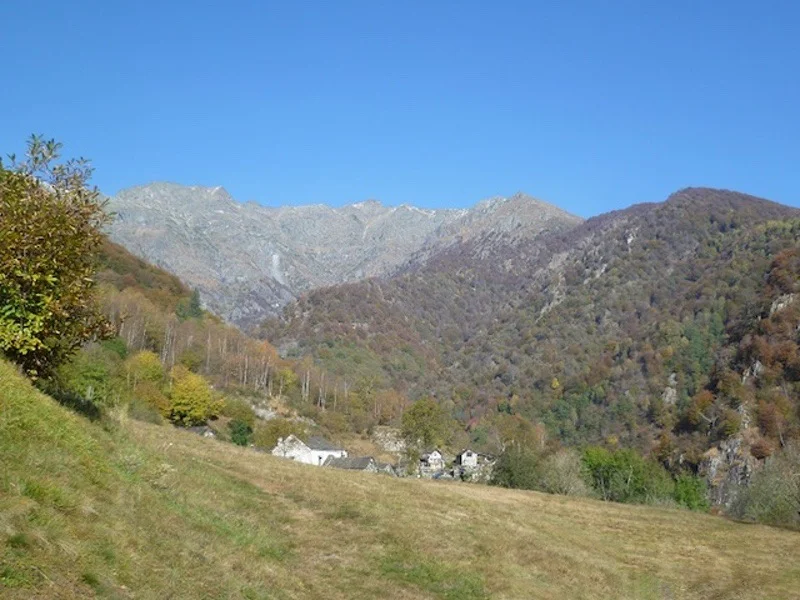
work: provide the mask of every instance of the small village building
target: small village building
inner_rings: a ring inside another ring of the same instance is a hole
[[[420,457],[420,462],[422,466],[434,470],[439,470],[443,469],[445,464],[443,454],[438,449],[434,449],[424,453]]]
[[[371,457],[340,457],[342,458],[329,457],[322,466],[328,467],[349,470],[378,473],[378,463]]]
[[[377,466],[378,472],[384,474],[392,476],[397,476],[397,472],[395,468],[392,464],[388,463],[376,462]]]
[[[478,465],[478,453],[475,452],[469,449],[465,449],[460,453],[456,457],[456,464],[464,468],[476,468]]]
[[[321,437],[315,436],[310,437],[307,442],[303,442],[300,438],[292,434],[284,438],[279,438],[278,442],[271,452],[272,455],[290,459],[299,462],[319,466],[323,465],[328,458],[340,458],[347,457],[347,451],[334,445],[329,441]]]

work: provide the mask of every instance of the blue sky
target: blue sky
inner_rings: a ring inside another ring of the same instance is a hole
[[[466,206],[488,196],[526,192],[584,216],[664,197],[682,186],[701,185],[730,188],[800,206],[800,9],[797,2],[686,1],[502,2],[470,1],[204,2],[181,0],[127,2],[42,0],[35,2],[4,2],[0,8],[0,46],[4,64],[0,103],[0,152],[18,151],[30,132],[40,132],[64,142],[66,153],[90,157],[96,168],[95,183],[106,193],[156,180],[203,185],[223,185],[238,199],[274,204],[322,202],[337,205],[376,197],[388,204],[411,203],[428,207]]]

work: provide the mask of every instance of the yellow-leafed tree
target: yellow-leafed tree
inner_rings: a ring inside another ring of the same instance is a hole
[[[214,397],[214,393],[207,381],[201,376],[191,372],[183,366],[177,366],[172,369],[170,374],[172,383],[170,397],[169,417],[173,422],[186,426],[203,424],[210,418],[217,415],[222,406],[221,402]]]

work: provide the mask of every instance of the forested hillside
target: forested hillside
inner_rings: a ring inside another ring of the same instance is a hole
[[[217,435],[243,445],[252,444],[269,451],[280,435],[318,432],[331,436],[365,432],[376,424],[397,423],[407,401],[404,395],[361,384],[357,364],[342,377],[333,375],[311,360],[283,360],[270,343],[250,337],[202,308],[197,292],[186,287],[178,278],[131,255],[126,249],[105,239],[99,253],[96,294],[101,311],[110,325],[108,338],[90,341],[40,385],[65,403],[94,418],[107,411],[125,407],[135,418],[156,423],[170,421],[180,425],[212,424]],[[269,419],[257,419],[256,413]]]
[[[407,392],[413,397],[431,394],[470,430],[474,443],[486,440],[486,424],[498,413],[517,414],[546,425],[551,435],[569,444],[604,443],[635,447],[643,452],[697,467],[706,448],[752,424],[758,428],[765,448],[778,447],[798,432],[797,307],[800,211],[743,194],[709,189],[687,189],[673,195],[664,203],[639,205],[589,220],[566,233],[515,243],[488,237],[449,249],[423,266],[395,277],[313,291],[288,307],[283,320],[265,323],[262,333],[289,355],[311,354],[332,372],[342,372],[355,363],[377,384]]]

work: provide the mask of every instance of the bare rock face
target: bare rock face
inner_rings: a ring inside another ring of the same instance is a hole
[[[405,452],[407,445],[401,434],[400,430],[395,428],[384,426],[379,426],[374,428],[372,439],[374,443],[384,451],[394,453],[401,453]]]
[[[700,474],[704,476],[709,486],[711,499],[714,504],[730,508],[736,500],[739,490],[748,485],[753,474],[760,466],[759,461],[751,454],[750,447],[746,435],[739,434],[722,442],[716,447],[712,448],[706,452],[699,467]]]
[[[463,241],[491,235],[526,236],[551,228],[568,228],[582,221],[555,207],[523,195],[485,201],[468,210],[426,210],[406,205],[391,208],[373,200],[337,208],[321,205],[271,207],[235,201],[223,188],[189,187],[166,183],[156,183],[126,190],[109,199],[109,207],[117,215],[110,229],[111,238],[142,258],[168,270],[199,291],[206,306],[230,322],[246,328],[280,312],[282,307],[307,290],[390,274],[410,262],[421,263],[442,248]]]

